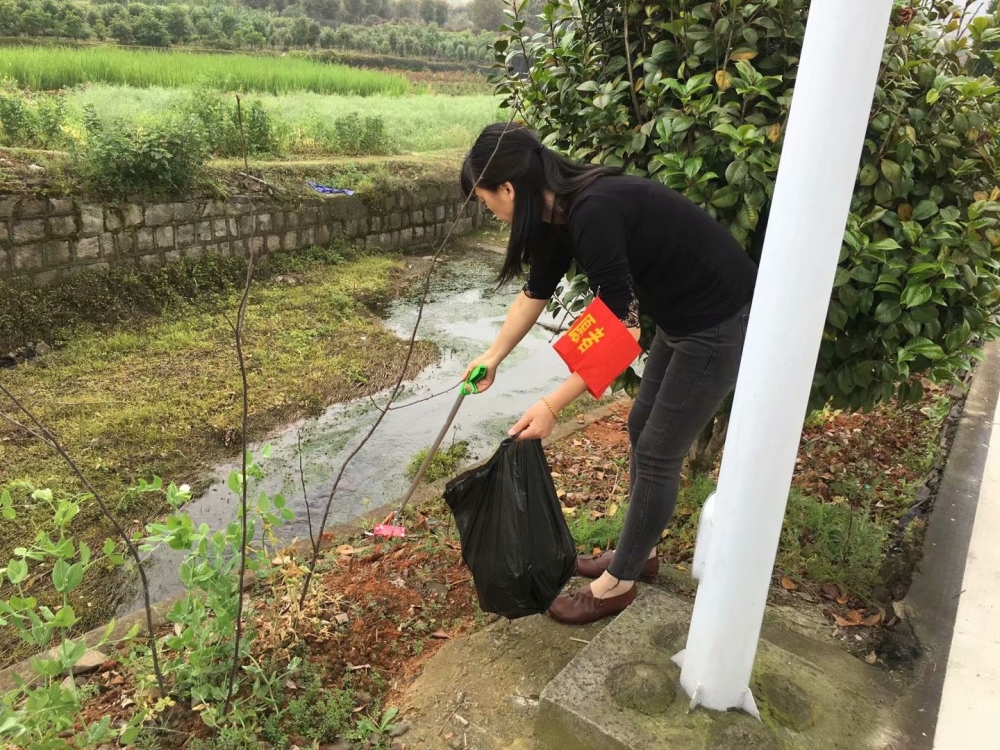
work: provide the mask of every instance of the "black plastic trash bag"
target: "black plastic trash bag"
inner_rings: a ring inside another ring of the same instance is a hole
[[[566,524],[540,440],[515,441],[509,439],[504,441],[491,459],[483,467],[462,474],[447,485],[444,497],[455,517],[461,540],[463,559],[471,571],[482,610],[512,619],[545,612],[575,572],[575,544]]]

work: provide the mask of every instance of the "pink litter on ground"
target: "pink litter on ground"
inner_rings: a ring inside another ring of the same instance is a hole
[[[376,537],[398,538],[402,538],[406,537],[406,531],[405,527],[386,524],[379,524],[374,527],[373,532]]]

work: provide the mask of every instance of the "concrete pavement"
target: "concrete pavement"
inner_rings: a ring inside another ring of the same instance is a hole
[[[997,733],[996,720],[1000,712],[1000,540],[1000,430],[993,429],[990,438],[985,470],[981,484],[973,529],[966,560],[955,624],[947,664],[934,744],[935,750],[965,750],[969,748],[1000,747],[1000,737]],[[990,424],[996,428],[997,416],[994,411]]]

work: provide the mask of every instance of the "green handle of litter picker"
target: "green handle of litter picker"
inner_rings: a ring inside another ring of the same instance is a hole
[[[483,379],[488,373],[488,368],[484,365],[479,365],[472,370],[469,376],[462,384],[460,388],[460,392],[462,396],[478,394],[478,390],[477,383]]]

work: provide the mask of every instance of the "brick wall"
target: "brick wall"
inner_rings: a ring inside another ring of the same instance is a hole
[[[244,256],[249,248],[267,252],[295,252],[315,245],[324,246],[340,238],[371,247],[390,249],[428,245],[444,235],[453,220],[459,216],[464,200],[457,186],[424,184],[409,191],[381,197],[376,205],[359,196],[320,196],[290,204],[238,195],[224,201],[214,200],[107,204],[103,205],[69,199],[28,196],[0,196],[0,280],[29,275],[37,285],[45,285],[66,274],[117,267],[143,267],[165,265],[185,257],[196,258],[208,254]],[[477,202],[472,202],[458,223],[457,232],[467,232],[479,226],[482,216]]]

